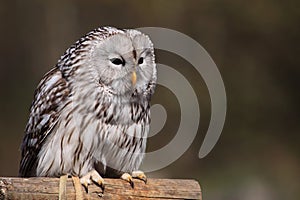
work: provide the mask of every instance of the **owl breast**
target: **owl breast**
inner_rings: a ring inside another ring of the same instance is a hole
[[[149,103],[146,98],[136,98],[125,101],[120,97],[106,91],[95,88],[93,92],[86,96],[72,96],[64,108],[59,121],[54,129],[54,133],[48,138],[39,154],[39,160],[37,168],[37,176],[59,176],[63,174],[69,174],[81,176],[95,168],[101,175],[111,177],[117,176],[124,172],[130,172],[138,169],[142,161],[146,146],[146,140],[149,130],[150,116]],[[60,144],[58,149],[56,144]]]

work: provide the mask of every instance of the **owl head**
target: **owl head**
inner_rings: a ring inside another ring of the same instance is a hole
[[[127,95],[152,93],[156,82],[156,68],[153,44],[152,43],[148,36],[136,30],[130,29],[126,29],[122,30],[111,27],[102,27],[94,30],[79,40],[74,46],[74,50],[69,49],[68,52],[79,57],[70,68],[76,69],[76,78],[82,80],[90,82],[93,84],[97,84],[104,85],[117,95]],[[63,61],[64,56],[62,58]]]

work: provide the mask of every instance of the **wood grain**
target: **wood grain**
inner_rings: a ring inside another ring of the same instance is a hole
[[[148,179],[147,185],[142,181],[134,180],[135,187],[131,188],[130,184],[120,179],[105,179],[105,188],[104,193],[101,188],[94,184],[90,185],[87,194],[83,187],[81,187],[81,196],[85,199],[117,199],[136,199],[140,200],[151,199],[201,199],[201,189],[199,183],[194,180],[172,179]],[[58,199],[59,195],[59,178],[34,177],[32,178],[2,177],[0,177],[0,200],[5,199]],[[76,199],[76,192],[72,178],[67,178],[66,187],[66,199]]]

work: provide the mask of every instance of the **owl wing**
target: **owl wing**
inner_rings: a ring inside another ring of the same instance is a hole
[[[35,92],[34,99],[30,109],[30,114],[28,123],[25,130],[25,134],[21,148],[22,156],[20,164],[19,175],[23,177],[36,176],[36,169],[38,161],[38,155],[41,148],[43,144],[47,137],[51,134],[53,129],[56,125],[58,121],[60,114],[62,110],[67,104],[69,98],[68,97],[70,93],[67,82],[62,73],[58,68],[54,68],[46,74],[39,84]]]

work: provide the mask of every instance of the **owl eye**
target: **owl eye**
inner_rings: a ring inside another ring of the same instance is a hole
[[[138,63],[139,65],[143,63],[144,61],[143,57],[140,57],[138,61]]]
[[[111,62],[116,65],[120,65],[124,66],[125,65],[125,61],[121,58],[113,58],[109,60],[111,61]]]

